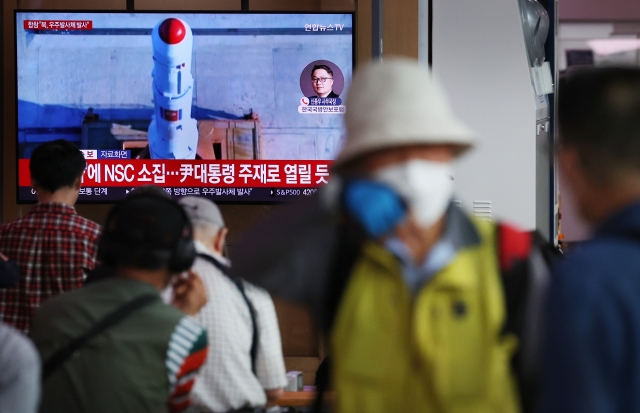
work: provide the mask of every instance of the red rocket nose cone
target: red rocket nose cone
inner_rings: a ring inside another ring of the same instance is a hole
[[[179,43],[185,38],[186,34],[186,29],[183,23],[179,20],[175,18],[168,18],[161,23],[158,30],[160,38],[166,43],[171,45]]]

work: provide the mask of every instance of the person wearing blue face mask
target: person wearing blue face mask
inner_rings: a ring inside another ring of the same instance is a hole
[[[395,58],[367,65],[356,73],[346,99],[346,142],[335,163],[331,181],[312,198],[278,211],[236,243],[232,252],[236,274],[266,288],[275,295],[302,303],[311,309],[328,338],[332,384],[337,393],[336,412],[519,412],[533,409],[529,389],[535,388],[539,305],[548,272],[545,260],[530,234],[502,224],[474,220],[454,204],[454,161],[473,145],[473,133],[454,116],[445,94],[427,69],[412,60]],[[540,280],[536,288],[526,288],[533,279]]]

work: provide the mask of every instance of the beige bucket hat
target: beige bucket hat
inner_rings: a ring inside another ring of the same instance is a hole
[[[371,151],[400,146],[422,144],[449,144],[460,145],[460,154],[473,145],[475,134],[463,123],[455,117],[445,92],[433,78],[429,70],[421,65],[416,60],[405,58],[390,58],[380,62],[372,62],[356,71],[346,99],[346,109],[345,120],[347,133],[345,143],[335,162],[335,167]]]

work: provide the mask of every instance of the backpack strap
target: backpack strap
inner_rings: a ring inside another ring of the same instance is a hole
[[[502,223],[498,223],[496,228],[498,261],[500,269],[500,279],[502,284],[505,300],[506,318],[502,330],[502,335],[514,335],[520,344],[516,352],[511,359],[511,367],[515,374],[521,400],[522,412],[528,412],[532,410],[526,406],[531,406],[530,395],[530,390],[525,382],[521,363],[525,326],[527,319],[527,304],[529,293],[531,270],[528,262],[533,243],[532,233],[521,231],[512,226]]]
[[[502,223],[497,223],[497,248],[500,276],[504,293],[506,310],[506,318],[502,334],[513,333],[520,341],[522,337],[525,321],[530,272],[528,261],[533,246],[533,236],[531,232],[521,231],[512,226]]]
[[[550,265],[561,255],[561,251],[545,240],[539,233],[522,231],[512,226],[498,222],[496,230],[496,245],[500,270],[500,278],[505,296],[506,317],[502,331],[502,335],[511,334],[516,336],[520,344],[510,363],[516,377],[521,399],[522,412],[527,413],[535,411],[538,399],[539,373],[537,368],[532,368],[532,360],[536,363],[541,331],[534,325],[540,325],[540,319],[543,315],[544,297],[546,293],[547,283],[539,281],[548,278]],[[535,334],[532,336],[532,325]]]
[[[257,376],[256,368],[256,364],[259,341],[259,332],[257,322],[257,314],[253,305],[246,294],[243,282],[241,278],[231,276],[229,266],[223,264],[208,254],[198,253],[197,257],[201,258],[215,266],[223,274],[229,278],[239,290],[249,310],[251,319],[253,333],[252,334],[252,340],[250,352],[252,371]]]
[[[548,242],[536,231],[531,232],[523,231],[504,223],[497,223],[497,248],[500,271],[500,276],[505,296],[507,316],[503,333],[509,332],[513,333],[521,340],[525,321],[527,300],[530,294],[529,288],[533,270],[530,264],[531,255],[534,250],[539,254],[544,263],[548,268],[557,259],[562,256],[562,252]]]
[[[497,228],[498,254],[499,257],[500,271],[504,273],[510,271],[517,263],[528,259],[533,245],[532,233],[521,231],[510,225],[502,223],[498,223]]]

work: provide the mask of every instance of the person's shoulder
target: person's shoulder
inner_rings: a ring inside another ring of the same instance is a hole
[[[0,361],[5,369],[9,365],[4,363],[10,358],[12,360],[11,365],[21,368],[25,368],[31,366],[39,368],[40,363],[38,353],[32,341],[28,339],[25,335],[14,328],[0,322],[0,343],[1,347],[0,354],[5,359]]]
[[[45,308],[64,307],[76,304],[82,306],[91,306],[94,302],[103,300],[103,297],[109,297],[113,298],[118,297],[125,296],[122,291],[129,285],[122,285],[123,279],[115,277],[106,279],[78,288],[70,290],[49,299],[40,306],[40,309]]]
[[[273,301],[270,294],[266,290],[247,281],[242,280],[246,292],[249,298],[260,301],[262,303],[272,303]]]
[[[18,238],[23,231],[25,226],[22,223],[22,218],[18,218],[0,225],[0,248],[2,248],[2,253],[7,253],[9,248],[15,247],[15,239]]]
[[[190,334],[198,336],[205,330],[190,316],[176,308],[172,305],[165,303],[161,298],[137,312],[134,316],[140,324],[140,329],[144,331],[148,331],[149,338],[155,340],[160,339],[164,342],[168,337],[170,341],[178,340]]]
[[[23,222],[27,219],[28,215],[24,215],[13,219],[7,222],[0,225],[0,230],[4,228],[6,228],[21,224]]]
[[[228,276],[223,273],[221,269],[216,266],[212,261],[215,258],[211,257],[206,257],[199,253],[196,257],[193,266],[194,271],[200,275],[206,286],[210,283],[216,283],[222,280],[226,281],[231,282],[231,280]]]
[[[73,218],[71,218],[73,225],[81,228],[85,231],[92,235],[96,236],[100,234],[103,228],[97,223],[87,218],[83,217],[79,215],[73,215]]]
[[[570,296],[575,300],[587,302],[604,301],[626,302],[630,296],[634,298],[635,294],[629,294],[629,289],[640,290],[640,279],[636,276],[640,271],[640,262],[637,258],[640,253],[640,242],[621,238],[608,237],[604,238],[596,238],[576,246],[561,259],[554,263],[552,274],[552,288],[562,292],[562,296]]]
[[[165,303],[160,299],[146,308],[143,313],[145,318],[153,319],[150,325],[157,324],[161,324],[165,326],[170,326],[174,329],[182,322],[185,317],[193,322],[197,324],[192,318],[172,305]],[[96,283],[97,286],[100,283]]]
[[[28,215],[24,215],[26,216],[19,217],[7,222],[0,225],[0,233],[5,233],[10,234],[14,231],[24,226],[28,221]]]
[[[32,334],[40,327],[54,325],[54,320],[68,322],[68,318],[70,314],[79,314],[83,312],[83,308],[93,302],[93,294],[86,288],[78,288],[64,293],[49,299],[40,306],[35,312],[32,327]]]
[[[552,267],[551,282],[549,290],[549,301],[554,308],[561,308],[576,317],[585,318],[589,312],[600,311],[607,307],[609,311],[628,311],[637,307],[637,303],[640,298],[640,278],[636,277],[640,270],[640,262],[637,258],[640,251],[640,243],[635,244],[621,239],[595,239],[573,247],[562,259],[556,261]]]
[[[82,304],[91,302],[91,297],[95,295],[99,291],[91,287],[85,287],[73,289],[53,297],[44,302],[38,309],[37,311],[47,312],[57,308],[63,308],[70,305],[73,303],[77,303]]]
[[[262,288],[243,280],[244,285],[247,297],[252,304],[252,305],[261,316],[260,318],[264,320],[265,316],[269,318],[277,325],[277,316],[274,302],[268,291]]]
[[[109,300],[126,302],[134,299],[138,296],[145,294],[155,294],[156,289],[150,289],[148,285],[140,281],[131,280],[118,277],[115,274],[105,279],[95,281],[83,287],[61,295],[51,300],[44,304],[46,306],[49,302],[54,301],[56,305],[63,306],[70,303],[83,302],[90,302],[94,300],[104,300],[104,297],[109,297]],[[185,314],[173,306],[163,302],[158,294],[158,299],[137,312],[135,316],[149,320],[146,327],[151,328],[162,325],[166,328],[172,328],[179,323]]]
[[[48,217],[46,213],[43,213],[43,209],[39,204],[35,204],[28,212],[23,215],[5,223],[0,226],[0,233],[3,234],[3,238],[6,236],[15,236],[23,231],[30,231],[37,230],[43,227],[52,225],[50,217]],[[58,227],[55,223],[54,226]],[[62,222],[66,222],[64,219]]]
[[[18,347],[25,345],[30,342],[26,336],[13,327],[6,324],[0,322],[0,344],[3,350],[5,350],[14,346]]]
[[[595,238],[577,245],[561,260],[557,264],[556,269],[569,274],[602,274],[609,278],[616,274],[610,274],[612,269],[619,267],[625,267],[630,269],[633,267],[640,268],[640,262],[637,258],[637,254],[640,253],[640,241],[636,241],[628,239],[611,237],[604,237],[602,238]]]
[[[212,261],[214,258],[208,254],[198,251],[193,265],[197,265],[207,269],[211,269],[213,271],[215,270],[216,273],[221,272],[215,265]]]

